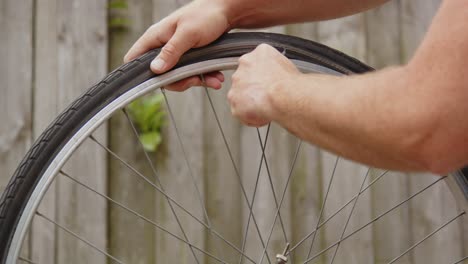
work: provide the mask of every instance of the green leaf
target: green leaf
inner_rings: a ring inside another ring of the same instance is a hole
[[[145,150],[149,152],[155,152],[162,141],[161,134],[158,132],[151,132],[149,133],[145,133],[141,134],[139,138]]]
[[[153,93],[145,96],[134,101],[130,104],[127,107],[130,117],[136,126],[140,134],[140,139],[144,146],[145,150],[150,151],[155,151],[162,140],[161,136],[161,132],[166,122],[166,114],[164,108],[163,109],[164,98],[162,94],[157,94]]]
[[[111,9],[127,9],[128,7],[128,2],[127,4],[126,0],[113,0],[115,1],[111,1],[108,6]]]
[[[129,19],[120,17],[114,17],[109,19],[108,26],[113,29],[125,29],[129,27],[131,22],[130,21]]]

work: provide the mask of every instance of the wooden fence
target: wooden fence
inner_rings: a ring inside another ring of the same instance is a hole
[[[150,24],[162,18],[187,1],[175,0],[127,0],[128,8],[109,8],[108,0],[0,0],[0,68],[0,191],[4,188],[18,163],[34,140],[54,117],[74,99],[109,71],[121,64],[124,53]],[[184,186],[190,173],[196,176],[198,186],[213,228],[240,247],[248,213],[231,162],[228,158],[209,104],[202,89],[194,89],[183,94],[167,94],[175,113],[192,169],[191,173],[184,164],[174,128],[166,126],[163,148],[151,157],[155,162],[162,178],[167,193],[188,193],[181,196],[181,203],[197,210],[196,216],[203,220],[204,214],[199,205],[195,188]],[[194,261],[189,248],[176,242],[163,233],[154,231],[154,226],[133,216],[85,191],[65,177],[58,177],[49,190],[39,209],[42,213],[71,228],[98,246],[130,263],[172,263],[175,256],[185,259],[187,264]],[[404,63],[410,58],[421,41],[439,4],[439,0],[394,0],[379,8],[365,13],[331,21],[276,27],[268,30],[315,40],[343,51],[377,68]],[[341,248],[336,263],[386,263],[456,213],[456,209],[443,203],[452,199],[444,185],[439,185],[392,214],[392,219],[383,219],[354,238],[350,238]],[[143,181],[136,181],[122,163],[111,157],[94,142],[87,140],[63,170],[96,189],[177,233],[177,224],[164,197]],[[311,146],[301,150],[281,213],[286,229],[286,235],[296,242],[315,227],[330,175],[336,158]],[[22,254],[36,263],[105,263],[105,257],[42,218],[36,216]],[[435,176],[419,174],[409,176],[395,172],[360,197],[356,210],[359,214],[350,221],[349,230],[353,230],[434,180]],[[232,118],[225,104],[225,90],[211,94],[248,194],[252,195],[261,154],[255,130],[241,126]],[[457,222],[401,259],[401,263],[451,263],[468,254],[468,228]],[[131,128],[126,124],[125,116],[120,113],[93,135],[145,175],[152,175],[152,169],[145,162],[144,152],[134,147],[136,142],[123,138],[132,138]],[[284,187],[297,141],[278,127],[273,126],[266,151],[274,183]],[[345,160],[337,169],[338,180],[332,189],[322,219],[326,218],[357,193],[367,169],[362,166],[352,166]],[[254,208],[261,233],[266,234],[274,217],[274,204],[265,168],[263,167]],[[237,260],[238,254],[197,225],[186,224],[187,218],[181,217],[191,242],[224,254],[229,263]],[[326,227],[316,235],[317,245],[312,254],[335,242],[341,235],[341,228]],[[257,256],[261,250],[256,231],[252,227],[247,240],[247,255]],[[278,230],[273,233],[271,255],[284,247],[283,233]],[[332,257],[332,252],[318,258],[315,263],[325,263]],[[308,246],[298,248],[296,255],[304,257],[308,252]],[[381,171],[373,170],[367,183],[376,178]],[[196,253],[201,261],[212,264],[213,260]],[[342,227],[342,218],[339,223],[333,219],[329,225]],[[350,212],[345,210],[342,217]]]

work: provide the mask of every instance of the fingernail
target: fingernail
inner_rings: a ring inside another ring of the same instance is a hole
[[[151,68],[157,71],[162,71],[165,65],[165,64],[164,60],[160,59],[161,58],[157,58],[151,62]]]
[[[124,57],[123,59],[124,63],[128,62],[129,61],[128,52]]]

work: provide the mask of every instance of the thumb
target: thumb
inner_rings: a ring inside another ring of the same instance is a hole
[[[175,66],[182,55],[193,46],[194,40],[192,34],[188,33],[184,30],[177,30],[167,43],[164,45],[159,54],[151,63],[151,69],[156,73],[162,73],[170,69]]]

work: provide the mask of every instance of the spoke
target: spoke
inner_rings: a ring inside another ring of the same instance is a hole
[[[122,110],[124,114],[132,129],[134,135],[144,153],[146,160],[150,167],[156,180],[158,183],[162,191],[166,192],[165,191],[164,187],[148,154],[143,145],[139,139],[139,134],[129,116],[124,107]],[[190,241],[183,227],[177,214],[176,213],[174,208],[170,200],[166,197],[169,206],[171,211],[174,216],[179,227],[185,239],[185,240]],[[192,253],[197,263],[199,263],[199,261],[192,247],[190,246],[189,246]],[[208,225],[211,230],[211,226],[208,220]]]
[[[265,139],[265,144],[262,144],[262,141],[259,129],[257,127],[257,134],[262,152],[262,160],[264,160],[267,173],[275,204],[275,209],[278,209],[278,203],[277,198],[272,179],[268,164],[268,162],[265,153],[266,144],[266,140]],[[282,230],[284,238],[286,244],[289,242],[288,239],[283,222],[280,211],[278,215],[279,217],[280,223]],[[271,128],[269,124],[268,129]],[[295,262],[293,261],[291,260],[291,262]]]
[[[129,169],[146,182],[161,194],[172,202],[189,215],[199,223],[207,228],[209,227],[201,220],[194,215],[173,198],[170,196],[159,187],[151,181],[141,173],[129,164],[114,152],[95,139],[92,135],[90,138],[105,150],[112,156],[118,160],[125,166]]]
[[[343,228],[342,235],[341,233],[340,240],[344,237],[348,225],[353,213],[359,197],[361,193],[365,183],[369,175],[370,169],[370,167],[367,171],[366,176],[365,176],[357,195],[356,199],[354,201],[353,205],[346,222]],[[340,247],[341,243],[339,243],[336,247],[330,264],[333,264],[338,251]]]
[[[338,162],[339,162],[339,157],[337,157],[335,162],[331,177],[330,178],[325,196],[321,208],[317,222],[315,229],[316,230],[317,230],[320,224],[321,219],[325,209],[326,204],[333,180],[336,170]],[[312,251],[316,236],[317,232],[314,232],[313,235],[307,256],[307,258],[309,258]]]
[[[38,264],[38,263],[31,260],[23,257],[19,257],[18,259],[24,262],[32,264]]]
[[[264,160],[262,156],[259,165],[257,172],[256,181],[254,186],[254,190],[250,206],[252,208],[256,197],[257,189],[259,181],[262,165]],[[249,211],[249,215],[244,234],[243,239],[242,245],[242,249],[244,252],[246,245],[247,241],[247,237],[253,210]],[[271,124],[269,124],[266,132],[264,146],[267,144],[270,130],[271,126]],[[243,256],[240,256],[239,263],[240,264],[243,262]]]
[[[292,252],[302,244],[310,237],[316,232],[324,225],[335,216],[345,208],[361,194],[364,192],[380,179],[389,172],[387,171],[386,171],[380,175],[375,179],[368,185],[357,195],[352,198],[341,207],[337,210],[329,217],[325,220],[315,229],[303,238],[294,246],[289,250],[290,254]]]
[[[438,179],[434,182],[427,186],[422,189],[409,197],[378,216],[376,217],[366,224],[357,229],[343,238],[336,242],[331,245],[305,261],[304,263],[307,263],[313,260],[324,253],[338,244],[344,241],[355,234],[359,232],[363,229],[377,221],[381,218],[394,210],[398,208],[426,190],[433,186],[437,183],[441,181],[447,177],[445,176]]]
[[[448,225],[460,217],[465,214],[465,212],[461,212],[456,216],[445,223],[435,230],[419,241],[412,246],[401,254],[389,262],[388,264],[391,264],[397,261],[402,257],[412,250],[435,234]]]
[[[98,141],[92,136],[89,136],[94,142],[100,146],[107,152],[112,156],[118,160],[125,166],[146,182],[165,197],[169,199],[174,204],[178,207],[207,229],[209,229],[206,223],[205,223],[194,215],[183,206],[166,193],[160,189],[157,185],[150,181],[141,173],[130,165],[124,160],[119,156],[111,150]],[[229,245],[238,252],[241,251],[230,242],[226,240],[223,236],[214,230],[213,232],[217,237],[221,239]],[[250,258],[249,260],[253,262]]]
[[[140,219],[150,224],[164,232],[169,235],[195,249],[220,262],[226,263],[213,255],[198,247],[190,243],[184,239],[166,229],[159,224],[151,220],[139,213],[117,201],[112,198],[97,191],[83,183],[72,177],[68,174],[62,171],[60,171],[61,174],[77,184],[81,186],[91,192],[105,199],[115,205],[134,215]],[[234,249],[241,254],[244,254],[239,249],[219,235],[213,230],[214,233],[221,239],[229,245]],[[243,256],[248,260],[255,264],[255,263],[249,256]]]
[[[265,255],[269,256],[266,254],[269,243],[274,229],[275,224],[277,219],[287,191],[287,188],[291,179],[297,159],[298,156],[300,151],[301,146],[303,141],[301,139],[298,144],[290,170],[282,195],[281,199],[274,218],[272,226],[271,226],[269,234],[266,245],[264,248],[260,261],[257,263],[262,263],[264,257]]]
[[[172,121],[173,122],[171,122],[175,131],[177,139],[183,154],[184,160],[188,169],[189,173],[197,194],[197,197],[201,205],[207,220],[208,221],[208,217],[204,202],[194,176],[193,171],[191,166],[183,143],[179,132],[178,126],[177,126],[173,112],[164,89],[162,88],[161,87],[161,92],[163,95],[167,108],[170,117]]]
[[[265,243],[263,239],[257,222],[255,216],[252,211],[253,209],[249,200],[238,169],[234,161],[234,159],[231,150],[227,141],[223,130],[213,104],[210,96],[209,95],[207,88],[205,86],[205,91],[207,95],[217,123],[217,125],[221,134],[226,148],[237,177],[243,196],[248,207],[258,235],[260,239],[262,246],[265,247]],[[269,256],[267,256],[268,263],[272,264],[271,263]],[[204,78],[202,74],[202,80],[204,83]]]
[[[468,256],[463,257],[465,258],[460,259],[460,260],[455,262],[454,264],[458,264],[464,262],[466,260],[468,260]]]
[[[69,234],[73,236],[77,239],[81,241],[97,251],[118,263],[122,264],[124,263],[113,256],[96,246],[87,240],[83,238],[69,229],[59,224],[55,221],[49,218],[41,213],[37,211],[36,210],[36,214],[51,223],[58,227]]]
[[[121,109],[124,113],[127,120],[132,128],[133,133],[141,148],[145,154],[146,161],[150,166],[154,176],[158,182],[159,186],[161,186],[161,190],[165,192],[164,187],[160,179],[155,167],[143,145],[143,143],[141,143],[140,136],[133,122],[127,112],[125,108]],[[201,196],[195,183],[195,180],[193,182],[197,191],[198,200],[199,200],[207,223],[210,235],[213,236],[213,232],[212,231],[210,218],[208,216],[204,202],[202,202]],[[172,204],[170,200],[166,198],[168,204],[181,230],[185,238],[188,242],[188,238],[176,213]],[[218,244],[216,244],[217,252],[220,252]],[[191,248],[191,250],[195,257],[195,254]],[[175,122],[175,120],[172,121]]]

